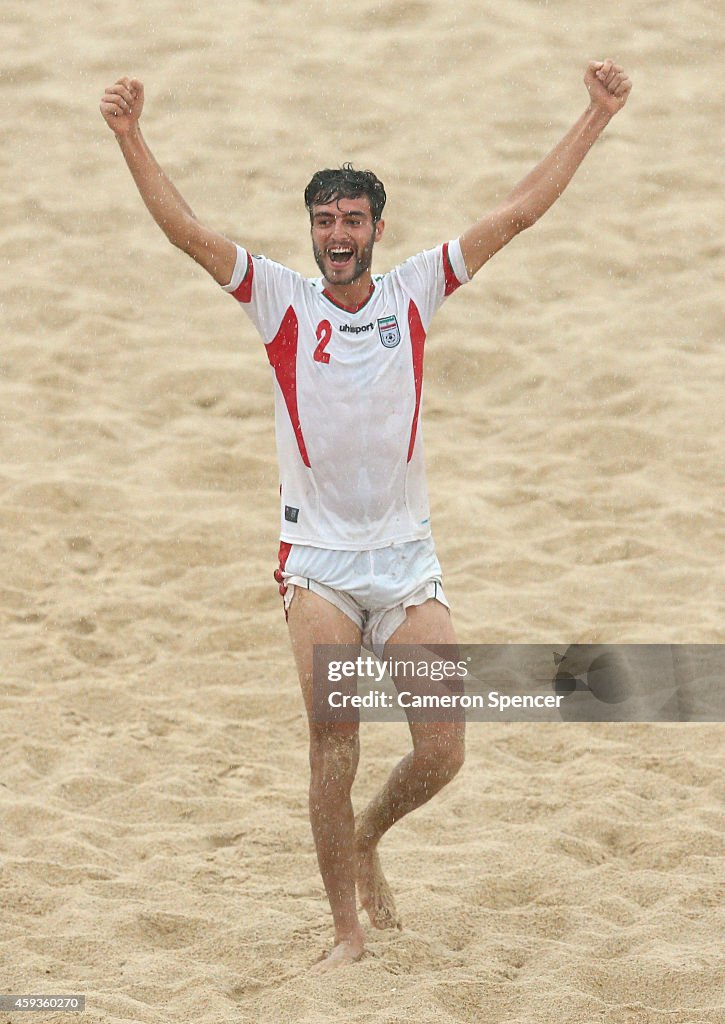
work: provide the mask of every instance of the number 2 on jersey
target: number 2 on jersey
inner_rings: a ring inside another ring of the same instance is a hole
[[[330,363],[330,354],[324,350],[331,340],[332,334],[332,326],[328,320],[322,320],[318,325],[316,331],[316,336],[319,342],[314,354],[314,360],[326,364]]]

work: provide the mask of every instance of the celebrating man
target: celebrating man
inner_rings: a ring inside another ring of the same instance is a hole
[[[455,645],[455,636],[431,535],[420,423],[424,346],[430,323],[440,304],[517,234],[534,224],[561,194],[598,136],[627,100],[632,82],[612,59],[589,62],[583,79],[589,94],[588,107],[552,151],[494,208],[459,237],[415,256],[388,273],[372,276],[373,249],[384,233],[385,189],[375,174],[349,166],[316,172],[305,191],[314,256],[322,276],[312,280],[264,257],[254,255],[201,223],[154,159],[139,130],[144,94],[140,80],[123,77],[107,89],[99,107],[115,136],[145,204],[170,241],[197,261],[247,311],[263,340],[274,375],[277,444],[281,478],[281,540],[277,576],[310,725],[310,816],[320,869],[333,915],[336,944],[319,969],[326,970],[359,960],[364,950],[364,933],[357,916],[356,889],[374,927],[396,926],[400,922],[376,852],[380,839],[396,821],[431,798],[458,772],[464,757],[463,723],[409,720],[413,747],[394,769],[383,787],[355,822],[350,795],[359,753],[357,724],[321,723],[313,711],[313,649],[316,644],[361,644],[383,654],[394,644]]]

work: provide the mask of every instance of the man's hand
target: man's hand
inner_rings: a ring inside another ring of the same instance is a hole
[[[104,95],[100,103],[100,111],[106,122],[117,136],[126,135],[136,127],[143,108],[144,98],[143,84],[137,79],[131,79],[124,77],[117,81],[114,85],[107,87]]]
[[[590,61],[585,74],[584,81],[589,93],[592,105],[604,111],[611,117],[623,107],[632,88],[632,83],[620,65],[614,63],[610,58],[603,62],[597,61]]]

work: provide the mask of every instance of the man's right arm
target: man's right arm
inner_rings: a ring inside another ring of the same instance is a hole
[[[184,199],[156,161],[142,136],[138,122],[143,108],[144,97],[143,86],[139,80],[125,77],[107,88],[100,105],[102,115],[114,133],[143,200],[154,219],[171,243],[189,255],[209,272],[220,285],[229,285],[235,265],[237,252],[235,244],[224,236],[202,225]]]

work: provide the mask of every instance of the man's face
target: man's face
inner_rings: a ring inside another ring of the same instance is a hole
[[[381,237],[384,225],[383,221],[373,223],[369,197],[363,196],[355,199],[337,198],[326,204],[313,204],[311,211],[311,234],[315,259],[324,277],[331,285],[349,285],[370,269],[374,244]]]

